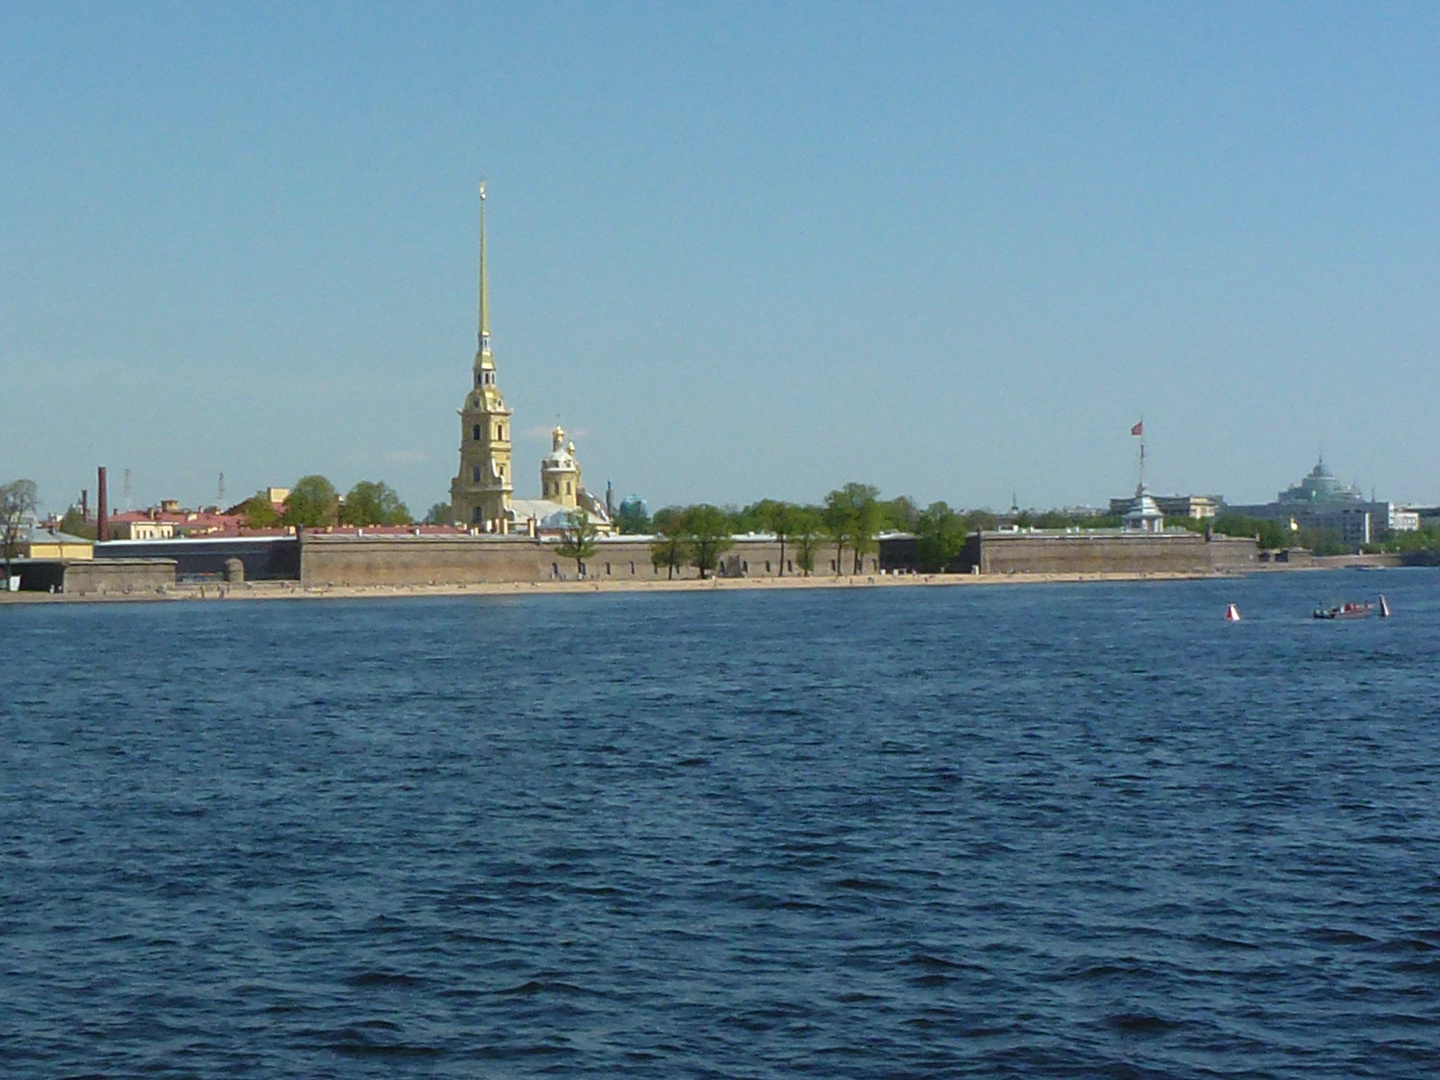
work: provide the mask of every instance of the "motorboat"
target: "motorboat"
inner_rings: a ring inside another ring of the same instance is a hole
[[[1313,614],[1313,618],[1330,620],[1343,619],[1359,619],[1368,618],[1373,610],[1370,602],[1358,603],[1347,601],[1316,608]]]

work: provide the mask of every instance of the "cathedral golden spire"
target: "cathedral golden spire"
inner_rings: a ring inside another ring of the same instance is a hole
[[[479,284],[477,368],[484,362],[488,360],[487,366],[492,366],[489,325],[488,320],[488,292],[486,246],[486,229],[485,212],[486,190],[485,183],[482,179],[479,189],[480,208],[479,213]]]
[[[488,314],[488,271],[486,255],[485,185],[482,180],[479,191],[479,225],[478,347],[474,363],[474,380],[461,411],[461,466],[451,485],[451,502],[454,521],[466,526],[501,533],[508,531],[512,488],[511,469],[511,412],[499,391],[490,342]]]

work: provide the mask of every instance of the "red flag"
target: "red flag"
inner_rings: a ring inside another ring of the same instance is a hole
[[[1143,436],[1143,420],[1132,427],[1130,433],[1133,436]]]

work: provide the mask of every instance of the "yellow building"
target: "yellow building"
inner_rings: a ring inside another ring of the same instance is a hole
[[[23,559],[40,560],[90,560],[94,558],[94,545],[91,540],[34,525],[22,529],[18,546],[18,557]]]
[[[567,442],[564,428],[557,426],[552,432],[552,452],[542,459],[540,471],[542,498],[538,500],[512,499],[512,530],[533,533],[555,532],[565,527],[570,513],[576,510],[583,510],[599,535],[610,535],[614,529],[605,505],[585,489],[574,442]]]
[[[459,471],[451,486],[452,520],[463,526],[499,533],[509,532],[513,479],[511,469],[511,411],[499,391],[489,332],[485,218],[485,189],[482,183],[480,191],[479,291],[478,347],[473,366],[473,386],[460,412],[462,436]]]
[[[109,523],[109,540],[166,540],[175,538],[175,526],[173,522],[152,520],[142,517],[132,520],[128,519],[116,520],[112,519]]]
[[[574,509],[579,505],[578,496],[580,489],[580,469],[575,457],[575,446],[573,441],[566,445],[564,428],[557,426],[552,432],[552,452],[541,461],[541,479],[542,499],[559,503],[567,509]]]

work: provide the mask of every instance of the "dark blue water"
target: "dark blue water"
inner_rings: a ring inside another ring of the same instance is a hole
[[[425,600],[11,607],[0,609],[0,1076],[102,1076],[1165,1077],[1433,1077],[1440,1067],[1440,572],[1269,575],[1239,582]],[[1327,625],[1307,617],[1319,599],[1388,594],[1396,617]],[[1221,620],[1233,599],[1245,621]]]

